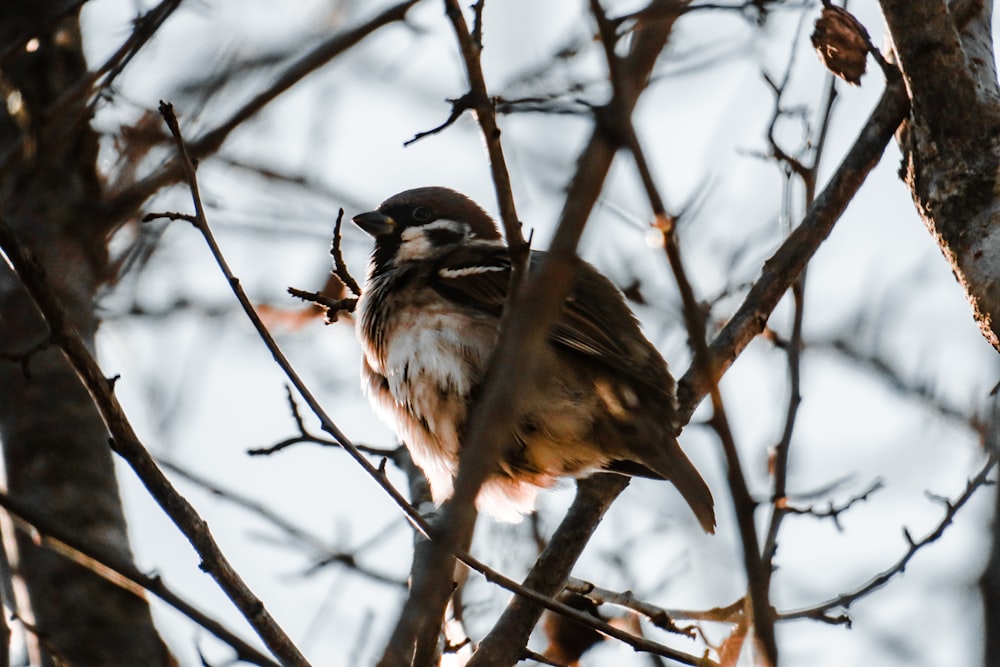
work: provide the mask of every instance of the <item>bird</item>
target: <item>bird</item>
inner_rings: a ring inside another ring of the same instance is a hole
[[[433,502],[440,505],[452,495],[466,421],[495,349],[513,264],[496,222],[473,200],[450,188],[434,186],[409,189],[386,199],[375,210],[354,215],[353,222],[375,240],[355,314],[356,330],[362,349],[362,387],[376,413],[393,429],[429,480]],[[494,471],[483,483],[476,500],[477,509],[501,521],[516,522],[533,510],[539,489],[553,486],[561,477],[581,478],[603,472],[667,480],[676,487],[706,533],[715,530],[714,502],[709,487],[678,444],[671,421],[676,413],[675,382],[663,357],[641,331],[639,323],[616,286],[593,266],[582,260],[532,376],[521,389],[523,397]],[[538,268],[546,253],[534,250],[530,252],[529,274]]]

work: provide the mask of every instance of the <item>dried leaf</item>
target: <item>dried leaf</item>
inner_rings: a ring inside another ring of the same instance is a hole
[[[860,79],[866,70],[866,63],[870,39],[866,30],[856,18],[845,9],[832,5],[825,5],[822,11],[821,17],[816,21],[811,39],[821,61],[829,71],[851,84],[860,86]]]
[[[605,639],[603,635],[591,628],[553,612],[546,612],[542,626],[549,643],[544,656],[556,662],[568,665],[576,665],[583,654],[588,650]],[[597,605],[587,597],[571,592],[564,592],[557,598],[569,606],[589,614],[597,618],[601,618],[597,611]]]
[[[747,626],[741,623],[734,631],[722,644],[719,648],[719,667],[735,667],[742,652],[743,645],[746,638]]]

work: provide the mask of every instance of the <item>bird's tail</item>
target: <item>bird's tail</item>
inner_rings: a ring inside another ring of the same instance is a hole
[[[673,483],[693,511],[704,530],[708,533],[714,533],[716,524],[713,496],[708,486],[675,439],[671,438],[665,442],[661,442],[640,452],[642,463],[658,476]]]

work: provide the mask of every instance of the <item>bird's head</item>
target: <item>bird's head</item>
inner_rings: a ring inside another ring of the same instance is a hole
[[[481,207],[464,195],[445,187],[423,187],[402,192],[385,200],[376,210],[356,215],[352,221],[376,240],[373,262],[378,266],[397,265],[408,262],[432,259],[470,240],[499,241],[501,237],[495,222]]]

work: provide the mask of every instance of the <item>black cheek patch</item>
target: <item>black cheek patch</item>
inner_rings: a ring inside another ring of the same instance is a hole
[[[463,241],[465,237],[463,233],[455,230],[443,228],[432,228],[425,230],[426,238],[431,245],[439,247],[447,245],[451,245]]]

